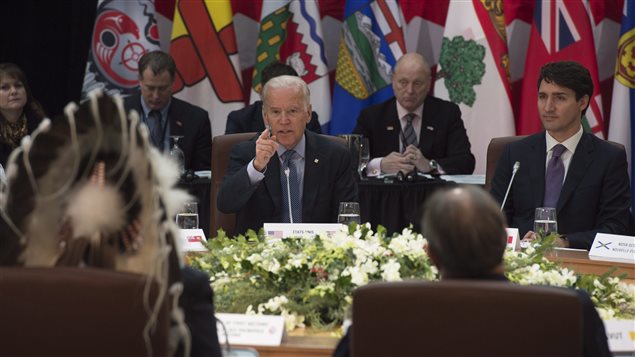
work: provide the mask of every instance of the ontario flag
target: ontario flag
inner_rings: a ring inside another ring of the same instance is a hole
[[[633,159],[635,156],[632,138],[635,137],[635,1],[625,1],[621,32],[618,42],[614,81],[613,94],[609,135],[609,140],[621,143],[625,146],[629,161],[631,184],[631,190],[635,189],[635,174],[633,171]],[[635,204],[632,212],[635,213]]]
[[[261,78],[262,70],[272,62],[279,61],[291,66],[308,85],[311,95],[311,102],[313,109],[317,114],[321,124],[324,125],[330,118],[331,108],[328,70],[321,25],[321,20],[316,1],[304,0],[292,0],[290,1],[263,1],[262,6],[262,13],[256,52],[256,61],[253,74],[251,98],[252,103],[260,98],[259,93],[262,87]]]
[[[577,61],[590,71],[594,86],[594,93],[583,121],[584,131],[591,132],[600,137],[605,137],[605,128],[604,124],[597,63],[590,18],[582,0],[555,0],[545,2],[539,1],[535,4],[533,20],[527,54],[520,104],[520,116],[517,126],[517,133],[521,135],[539,132],[542,128],[537,108],[537,81],[540,69],[546,63],[556,61]]]
[[[95,22],[82,90],[82,99],[85,99],[87,94],[94,89],[101,89],[110,95],[117,94],[128,95],[136,91],[139,85],[138,80],[138,61],[145,52],[159,49],[159,32],[155,16],[155,9],[154,2],[150,0],[129,1],[123,0],[100,0],[97,6]]]
[[[176,2],[172,32],[170,52],[176,63],[177,75],[173,88],[174,96],[206,109],[210,116],[212,135],[222,135],[225,131],[227,116],[231,111],[242,108],[244,105],[241,87],[241,79],[238,54],[232,18],[231,4],[229,0],[184,0]]]
[[[514,119],[511,101],[509,58],[507,46],[506,25],[502,1],[485,2],[477,0],[463,2],[453,1],[449,6],[439,61],[438,81],[435,85],[435,96],[454,102],[460,107],[463,119],[476,160],[475,174],[485,174],[486,156],[487,146],[493,137],[508,136],[515,135]]]
[[[333,98],[333,112],[328,132],[332,134],[350,133],[354,127],[360,111],[367,106],[387,100],[393,96],[393,92],[391,84],[391,71],[396,62],[406,51],[402,27],[402,17],[400,8],[397,2],[382,0],[348,0],[345,6],[341,37],[339,46]]]

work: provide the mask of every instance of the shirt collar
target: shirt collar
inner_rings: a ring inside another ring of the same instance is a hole
[[[411,112],[407,110],[396,100],[397,111],[398,117],[401,121],[405,122],[405,116],[410,113],[412,113],[416,114],[418,118],[422,118],[423,107],[423,103],[413,111]]]
[[[291,148],[302,158],[306,157],[305,156],[306,148],[306,143],[305,134],[303,134],[302,138],[294,148]],[[282,145],[278,145],[277,151],[279,159],[280,159],[282,163],[282,154],[288,150]]]
[[[561,143],[554,138],[545,130],[546,140],[546,151],[548,152],[554,148],[557,144],[561,144],[566,147],[567,150],[572,153],[574,152],[578,144],[581,139],[583,132],[583,127],[580,125],[580,129],[572,136],[566,140]]]
[[[144,116],[142,117],[147,118],[151,110],[147,105],[144,100],[142,96],[141,98],[141,105],[143,112]],[[159,111],[161,114],[162,121],[165,118],[167,118],[167,114],[169,110],[171,103],[171,97],[170,99],[166,106],[160,110]]]

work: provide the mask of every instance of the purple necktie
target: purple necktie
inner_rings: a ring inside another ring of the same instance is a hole
[[[566,147],[561,144],[557,144],[552,150],[552,156],[548,164],[545,179],[545,188],[543,206],[546,207],[556,207],[558,201],[564,178],[564,165],[561,158],[562,153],[566,150]]]

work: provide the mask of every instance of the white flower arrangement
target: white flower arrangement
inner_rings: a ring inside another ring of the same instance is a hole
[[[192,265],[209,273],[214,287],[216,309],[220,312],[263,314],[278,314],[284,316],[288,329],[309,325],[318,328],[332,328],[342,323],[346,312],[352,302],[352,290],[373,281],[398,281],[408,279],[438,280],[438,273],[423,248],[426,241],[421,235],[408,228],[388,238],[382,226],[375,233],[368,223],[359,226],[352,224],[347,232],[340,232],[331,236],[321,235],[311,238],[298,238],[270,241],[252,231],[231,239],[220,230],[218,236],[208,242],[209,254],[191,256]],[[602,276],[580,275],[545,258],[545,250],[550,249],[548,245],[532,247],[521,252],[505,252],[506,275],[510,281],[525,285],[544,285],[581,288],[587,290],[603,318],[635,318],[635,288],[608,273]]]

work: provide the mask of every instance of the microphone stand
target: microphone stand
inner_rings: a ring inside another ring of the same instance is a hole
[[[508,197],[509,192],[516,174],[520,166],[520,162],[516,161],[513,166],[512,176],[508,185],[507,190],[504,197],[503,201],[501,205],[500,210],[503,211],[505,205]]]
[[[284,171],[286,178],[287,191],[288,195],[287,194],[288,202],[288,206],[290,221],[290,223],[294,223],[293,219],[291,203],[290,195],[291,195],[290,191],[290,187],[289,178],[290,170],[288,166],[284,169]]]

